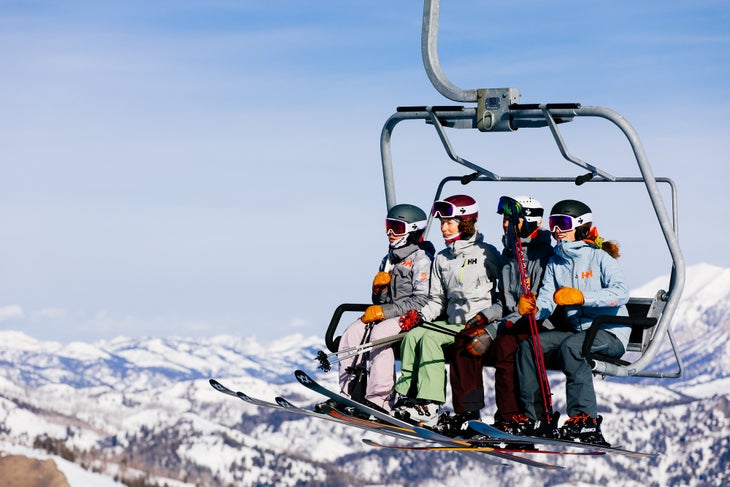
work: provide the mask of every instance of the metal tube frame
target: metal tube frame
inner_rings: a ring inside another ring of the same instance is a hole
[[[601,363],[601,374],[620,376],[678,377],[682,370],[682,364],[670,325],[671,318],[676,310],[683,290],[686,270],[678,239],[678,228],[676,186],[669,178],[656,178],[649,164],[639,137],[633,127],[619,114],[607,108],[592,106],[550,104],[528,105],[512,104],[509,108],[509,129],[548,127],[564,159],[588,171],[588,182],[643,182],[645,186],[672,259],[672,271],[664,310],[658,322],[654,337],[648,347],[636,361],[629,366]],[[528,177],[503,177],[475,163],[459,157],[454,150],[443,127],[466,129],[477,129],[479,108],[457,106],[453,107],[425,107],[398,111],[387,120],[381,132],[380,143],[382,168],[386,202],[388,210],[397,203],[391,152],[392,132],[399,123],[406,120],[422,120],[434,126],[447,154],[452,160],[477,174],[472,180],[511,182],[579,182],[570,178]],[[579,117],[596,117],[605,119],[614,124],[626,137],[632,149],[641,177],[616,177],[572,155],[568,149],[557,127],[557,123],[569,122]],[[443,95],[452,100],[460,102],[476,102],[478,90],[462,90],[449,81],[441,68],[437,53],[437,37],[440,0],[424,0],[422,39],[422,53],[425,69],[434,87]],[[652,361],[662,343],[657,338],[667,333],[679,367],[678,373],[670,375],[647,371],[641,373]],[[657,182],[668,183],[671,190],[672,218],[667,214]],[[446,181],[453,178],[446,178],[438,188],[437,197]]]

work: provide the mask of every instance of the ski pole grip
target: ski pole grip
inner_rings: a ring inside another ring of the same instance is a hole
[[[337,352],[338,349],[341,336],[335,336],[336,331],[341,320],[342,316],[345,312],[357,312],[362,313],[371,305],[367,304],[344,303],[338,306],[335,310],[331,319],[325,335],[325,346],[332,352]]]

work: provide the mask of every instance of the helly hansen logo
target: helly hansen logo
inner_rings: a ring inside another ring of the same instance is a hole
[[[475,258],[471,258],[473,259],[467,259],[466,264],[469,265],[477,264],[477,259]]]
[[[404,261],[400,264],[406,267],[412,267],[413,265],[413,260],[411,259]]]
[[[588,270],[590,271],[582,272],[581,275],[581,279],[593,278],[593,274],[592,270]]]

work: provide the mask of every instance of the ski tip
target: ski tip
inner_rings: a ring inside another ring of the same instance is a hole
[[[305,384],[313,382],[313,379],[305,372],[301,370],[297,369],[294,373],[296,379],[301,383]]]
[[[240,391],[237,391],[235,394],[241,399],[248,402],[253,402],[253,399],[247,395]]]
[[[274,401],[280,406],[288,408],[296,408],[293,404],[286,399],[282,397],[277,396]]]

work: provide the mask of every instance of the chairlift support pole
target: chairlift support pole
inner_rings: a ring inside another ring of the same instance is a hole
[[[462,103],[476,103],[476,106],[446,106],[400,107],[386,122],[381,132],[380,144],[384,185],[387,209],[397,204],[390,145],[393,131],[400,122],[407,120],[423,120],[434,127],[449,158],[475,172],[471,180],[540,182],[545,181],[574,181],[577,185],[586,182],[643,182],[647,191],[673,262],[669,286],[665,296],[666,303],[655,330],[655,338],[667,334],[677,359],[679,370],[675,375],[642,371],[651,363],[662,341],[654,338],[639,359],[627,367],[599,361],[597,372],[607,375],[623,376],[677,377],[681,374],[682,366],[672,331],[669,325],[682,294],[686,274],[684,261],[678,241],[678,228],[676,204],[676,186],[667,178],[655,178],[637,134],[633,128],[621,115],[607,108],[569,103],[545,104],[521,104],[519,91],[515,88],[460,89],[447,78],[441,67],[438,56],[438,28],[440,0],[424,0],[421,46],[423,62],[428,78],[439,93],[451,100]],[[478,164],[460,157],[452,147],[444,128],[477,129],[483,132],[515,131],[521,128],[538,128],[549,127],[563,158],[590,172],[575,179],[542,177],[507,177],[496,174]],[[573,121],[577,117],[596,117],[605,119],[617,126],[629,141],[642,178],[617,177],[571,154],[558,129],[557,124]],[[673,219],[669,218],[658,187],[657,181],[668,183],[671,187]]]

